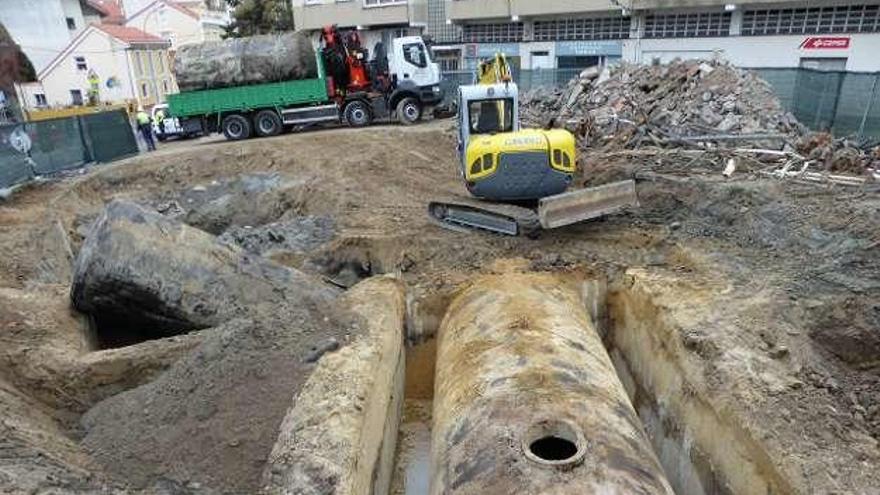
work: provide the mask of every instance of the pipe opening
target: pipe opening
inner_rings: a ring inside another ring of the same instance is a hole
[[[566,421],[545,420],[537,423],[530,428],[523,440],[523,449],[527,458],[540,464],[556,466],[566,466],[573,465],[581,461],[585,453],[585,442],[583,436],[575,426]]]
[[[530,452],[542,460],[553,461],[563,461],[572,458],[577,452],[577,446],[569,440],[551,435],[539,438],[531,443],[529,447]]]

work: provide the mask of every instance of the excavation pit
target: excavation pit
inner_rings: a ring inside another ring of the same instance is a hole
[[[185,334],[205,328],[197,327],[183,323],[162,325],[153,320],[140,320],[132,319],[130,314],[108,311],[88,315],[88,335],[87,340],[90,344],[90,350],[102,350],[126,347],[146,342]]]

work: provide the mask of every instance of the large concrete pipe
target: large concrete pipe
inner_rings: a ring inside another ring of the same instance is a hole
[[[569,275],[509,273],[482,277],[463,290],[452,302],[439,329],[435,389],[432,458],[432,494],[672,494],[672,490],[586,310],[581,289],[583,282]]]

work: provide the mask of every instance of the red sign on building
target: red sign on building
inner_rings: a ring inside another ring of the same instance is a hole
[[[801,43],[800,48],[803,49],[847,49],[850,47],[850,37],[844,37],[820,36],[818,37],[808,37]]]

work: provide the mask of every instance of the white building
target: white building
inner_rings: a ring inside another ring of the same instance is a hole
[[[34,65],[35,70],[40,71],[58,55],[71,40],[83,31],[90,23],[109,19],[110,9],[104,7],[104,3],[113,0],[0,0],[0,20]]]
[[[164,101],[167,94],[173,91],[174,85],[170,64],[169,45],[168,41],[131,27],[108,24],[93,24],[85,29],[60,53],[38,73],[39,84],[22,86],[23,102],[27,107],[81,105],[87,101],[90,90],[97,86],[99,102],[122,103],[133,101],[145,106]]]
[[[219,40],[224,32],[224,27],[230,23],[229,10],[215,3],[209,8],[205,1],[190,1],[186,2],[166,0],[154,0],[143,5],[138,11],[126,11],[125,25],[135,28],[160,37],[169,41],[173,49],[185,44],[197,43],[214,40]]]
[[[434,54],[444,70],[471,70],[479,59],[501,51],[507,54],[514,65],[522,69],[579,68],[615,60],[641,62],[720,55],[743,67],[758,68],[818,67],[856,71],[880,71],[880,58],[875,51],[880,45],[880,0],[808,0],[804,1],[752,0],[742,2],[727,0],[292,0],[296,25],[301,29],[315,30],[326,24],[363,28],[365,39],[416,31],[431,35],[435,42]]]

